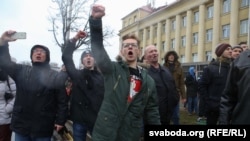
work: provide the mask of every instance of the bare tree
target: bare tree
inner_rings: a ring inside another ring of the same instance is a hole
[[[53,0],[51,1],[55,4],[51,8],[50,16],[50,20],[52,24],[52,30],[54,38],[56,43],[61,49],[61,51],[63,51],[65,47],[67,41],[70,37],[70,33],[75,33],[80,30],[84,30],[89,35],[88,19],[90,15],[90,11],[91,5],[97,1],[98,0],[94,0],[92,4],[89,0]],[[87,38],[82,39],[77,42],[76,44],[76,48],[80,49],[81,45],[82,46],[86,48],[89,48],[90,40],[89,36],[87,36]],[[106,41],[106,39],[112,37],[114,34],[114,30],[106,26],[104,30],[103,34],[105,41],[106,44],[110,44]]]

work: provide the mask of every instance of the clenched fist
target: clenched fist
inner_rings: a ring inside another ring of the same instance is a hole
[[[91,16],[95,19],[99,19],[103,17],[105,14],[105,7],[101,5],[95,4],[94,6],[93,4]]]

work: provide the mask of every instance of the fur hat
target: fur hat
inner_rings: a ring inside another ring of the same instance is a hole
[[[41,45],[34,45],[31,49],[30,57],[32,61],[33,50],[37,49],[35,48],[40,48],[44,50],[45,50],[46,54],[46,58],[45,63],[49,63],[50,61],[50,53],[49,49],[45,46]],[[32,62],[33,64],[33,61]]]
[[[220,43],[222,44],[218,44],[216,48],[215,53],[217,56],[218,57],[220,57],[223,53],[228,47],[232,47],[230,44],[226,43]]]

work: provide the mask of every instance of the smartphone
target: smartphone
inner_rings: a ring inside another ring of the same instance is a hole
[[[18,32],[14,33],[11,37],[13,39],[26,39],[26,32]]]

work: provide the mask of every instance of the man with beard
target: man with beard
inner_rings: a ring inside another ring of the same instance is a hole
[[[92,139],[96,141],[104,140],[109,141],[121,141],[126,140],[135,141],[140,139],[141,131],[143,124],[143,117],[145,117],[145,122],[148,124],[160,125],[160,118],[158,108],[158,99],[154,80],[147,74],[146,70],[137,65],[137,58],[139,57],[140,51],[139,46],[140,42],[135,35],[127,35],[122,38],[122,46],[120,50],[120,54],[115,62],[110,59],[104,47],[103,42],[102,22],[102,18],[105,14],[105,8],[101,5],[93,5],[91,15],[89,21],[90,29],[91,47],[93,55],[96,60],[98,67],[101,71],[104,77],[105,91],[105,96],[94,127]]]

